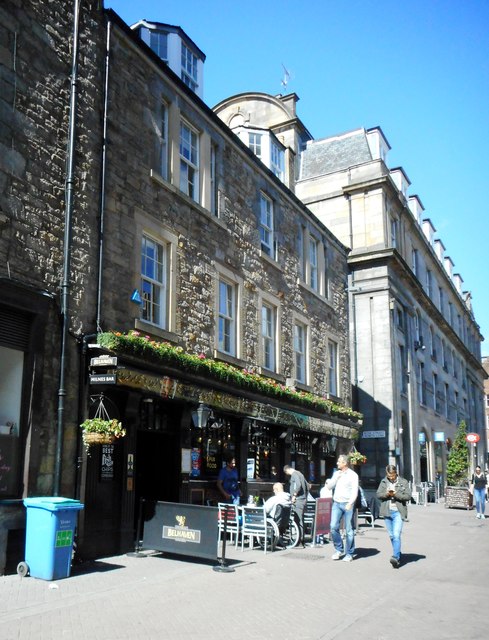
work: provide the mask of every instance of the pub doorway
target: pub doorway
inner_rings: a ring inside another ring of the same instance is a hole
[[[155,501],[178,502],[180,489],[180,430],[181,408],[171,403],[165,402],[157,398],[142,398],[140,405],[139,422],[136,438],[135,457],[135,496],[134,525],[136,531],[140,510],[141,498],[150,503]]]

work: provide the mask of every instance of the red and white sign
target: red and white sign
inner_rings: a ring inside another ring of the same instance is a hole
[[[479,434],[473,433],[468,433],[466,436],[466,441],[470,443],[475,443],[479,442],[480,438]]]

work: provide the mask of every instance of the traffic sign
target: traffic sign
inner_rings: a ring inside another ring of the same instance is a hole
[[[466,441],[470,443],[475,443],[479,442],[480,438],[479,434],[473,433],[468,433],[466,436]]]

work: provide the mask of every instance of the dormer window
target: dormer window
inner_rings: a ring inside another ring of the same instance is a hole
[[[168,62],[168,35],[166,32],[156,31],[150,31],[150,47],[163,61]]]
[[[271,157],[270,168],[275,175],[283,182],[284,176],[284,152],[273,140],[271,143]]]
[[[181,62],[182,69],[181,72],[181,78],[186,85],[194,91],[196,91],[197,85],[197,58],[187,46],[182,43]]]
[[[262,150],[261,147],[261,143],[262,135],[254,132],[248,132],[248,145],[250,149],[257,157],[261,159]]]

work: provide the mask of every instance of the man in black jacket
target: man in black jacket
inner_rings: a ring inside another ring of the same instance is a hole
[[[293,512],[296,514],[299,528],[299,545],[304,546],[304,512],[309,490],[309,486],[303,474],[289,465],[285,465],[283,470],[286,476],[290,476],[289,492],[291,497]]]

